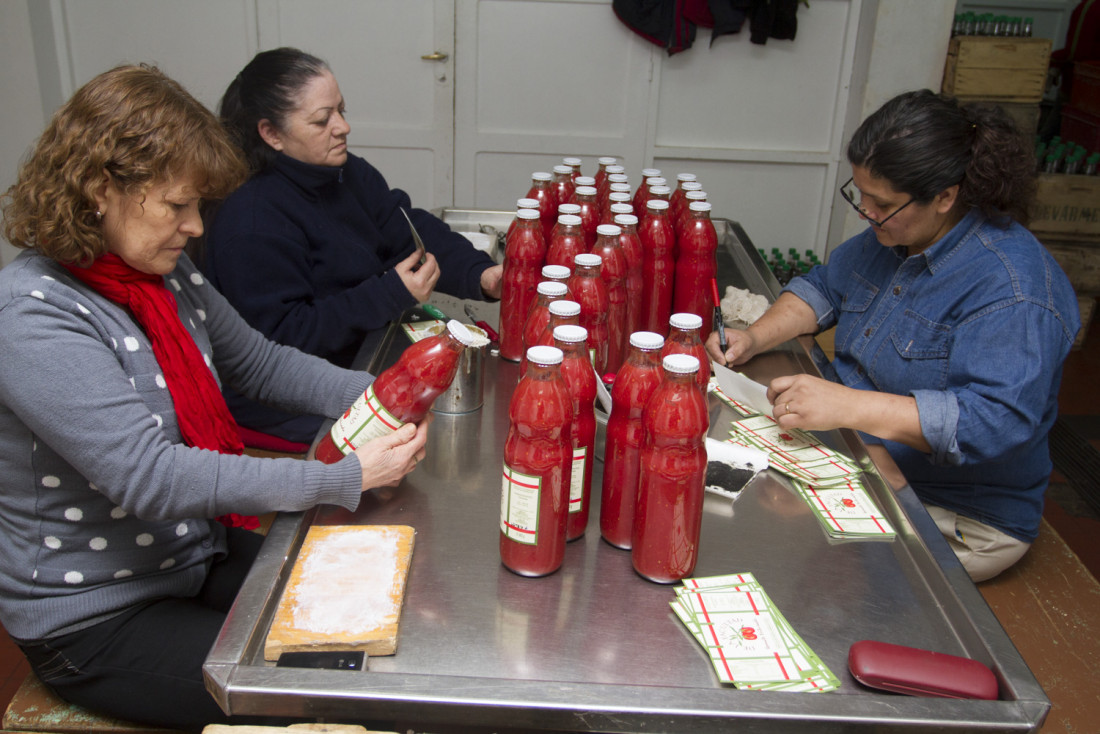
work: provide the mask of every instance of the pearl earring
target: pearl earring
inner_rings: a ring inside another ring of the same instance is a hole
[[[95,211],[95,216],[97,220],[102,220],[103,216],[103,213],[99,210]]]

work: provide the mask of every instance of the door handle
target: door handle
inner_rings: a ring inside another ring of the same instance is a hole
[[[420,56],[423,60],[436,61],[446,61],[450,56],[446,53],[436,51],[432,53]]]

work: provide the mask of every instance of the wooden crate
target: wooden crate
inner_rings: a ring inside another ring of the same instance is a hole
[[[961,36],[951,39],[945,66],[942,87],[943,93],[954,97],[981,97],[1021,103],[1037,103],[1041,100],[1045,87],[1051,49],[1051,39],[1031,38],[1013,38],[978,36]]]
[[[1041,110],[1039,102],[1029,103],[1010,102],[992,97],[964,97],[960,96],[956,98],[961,105],[972,104],[996,106],[1001,108],[1013,119],[1021,133],[1031,136],[1037,133]]]
[[[1062,268],[1077,293],[1100,293],[1100,242],[1090,243],[1074,242],[1042,241],[1042,243]]]
[[[1044,243],[1048,240],[1079,240],[1100,242],[1100,176],[1053,174],[1039,174],[1036,197],[1031,210],[1030,230]]]

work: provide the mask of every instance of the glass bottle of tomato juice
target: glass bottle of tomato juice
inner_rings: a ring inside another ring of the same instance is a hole
[[[580,325],[581,306],[576,301],[560,299],[551,302],[548,307],[549,319],[539,336],[530,346],[554,346],[553,331],[556,327],[563,325]],[[527,372],[527,355],[526,350],[521,363],[520,378]]]
[[[552,184],[552,173],[540,171],[532,173],[532,183],[525,197],[536,199],[539,203],[540,219],[544,240],[549,240],[551,230],[556,220],[558,206],[561,202],[557,198],[557,193]]]
[[[682,220],[677,235],[678,250],[676,262],[673,292],[673,312],[696,313],[702,320],[700,338],[705,341],[713,327],[714,306],[710,286],[717,275],[717,259],[718,240],[716,230],[710,216],[712,205],[708,202],[691,202],[689,206],[690,216]]]
[[[566,539],[570,541],[582,537],[586,531],[590,512],[592,468],[596,427],[594,408],[597,389],[596,376],[591,363],[586,342],[587,330],[580,326],[565,325],[554,328],[554,345],[563,352],[562,376],[569,390],[573,410],[571,428],[572,461]]]
[[[606,286],[608,296],[607,319],[607,357],[601,375],[607,372],[616,372],[622,364],[628,341],[628,334],[625,330],[628,304],[626,287],[627,263],[625,255],[622,251],[620,239],[621,231],[619,226],[612,224],[602,224],[597,227],[597,240],[590,253],[601,257],[600,275]]]
[[[441,334],[421,339],[406,348],[395,364],[381,373],[378,377],[321,439],[315,451],[315,458],[325,463],[335,463],[367,441],[395,431],[406,423],[421,421],[430,409],[434,400],[449,387],[457,371],[459,358],[466,347],[474,345],[479,338],[457,320],[451,320]]]
[[[529,313],[524,326],[523,335],[524,350],[537,344],[543,330],[550,319],[549,306],[554,301],[567,299],[568,287],[560,282],[544,281],[538,284],[536,299]]]
[[[588,345],[592,353],[592,364],[601,376],[606,370],[608,351],[608,320],[609,298],[607,287],[601,275],[602,259],[599,255],[584,253],[576,256],[574,263],[574,272],[568,287],[573,298],[581,306],[580,325],[588,329]]]
[[[672,312],[673,289],[675,264],[672,253],[675,247],[675,235],[667,216],[669,202],[659,199],[647,201],[647,211],[649,215],[639,223],[638,233],[643,246],[643,279],[641,328],[665,335],[668,327],[668,320]]]
[[[535,296],[546,251],[538,211],[523,208],[517,212],[518,225],[506,241],[500,307],[500,357],[512,361],[520,361],[523,355],[522,331]]]
[[[707,465],[705,439],[710,425],[705,396],[695,385],[695,376],[699,368],[698,360],[690,355],[674,354],[663,358],[663,379],[651,397],[643,414],[643,437],[640,461],[640,473],[632,537],[632,562],[637,574],[659,583],[673,582],[691,575],[697,560]]]
[[[579,215],[567,214],[560,214],[553,235],[548,243],[545,258],[545,265],[560,265],[565,267],[572,268],[575,256],[588,251],[582,229],[582,221]]]
[[[638,331],[631,334],[626,360],[618,372],[611,390],[612,406],[606,429],[605,458],[601,497],[600,524],[602,537],[613,546],[625,549],[631,548],[634,511],[639,475],[643,411],[650,397],[661,381],[661,361],[660,354],[664,340],[658,333]]]
[[[629,335],[641,329],[644,254],[641,241],[637,233],[638,218],[632,214],[617,214],[614,223],[621,227],[620,245],[627,263],[627,273],[625,282],[627,291],[627,310],[625,330],[629,343]]]
[[[510,424],[504,448],[499,547],[502,562],[509,570],[524,576],[543,576],[554,572],[561,566],[564,556],[572,450],[570,434],[572,407],[568,389],[561,375],[562,351],[554,347],[536,345],[527,351],[528,368],[512,395],[509,407]]]

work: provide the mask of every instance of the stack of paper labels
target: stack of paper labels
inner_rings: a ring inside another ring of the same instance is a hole
[[[810,433],[796,429],[784,429],[770,416],[759,414],[732,421],[730,435],[733,442],[768,452],[770,466],[791,478],[796,491],[805,500],[828,534],[835,539],[890,539],[897,536],[892,526],[879,510],[863,485],[861,478],[862,471],[853,460],[826,446]]]
[[[708,654],[720,681],[733,684],[740,689],[779,691],[824,692],[839,688],[840,682],[801,638],[783,616],[750,572],[728,575],[687,579],[676,590],[676,599],[670,603],[675,613]]]

